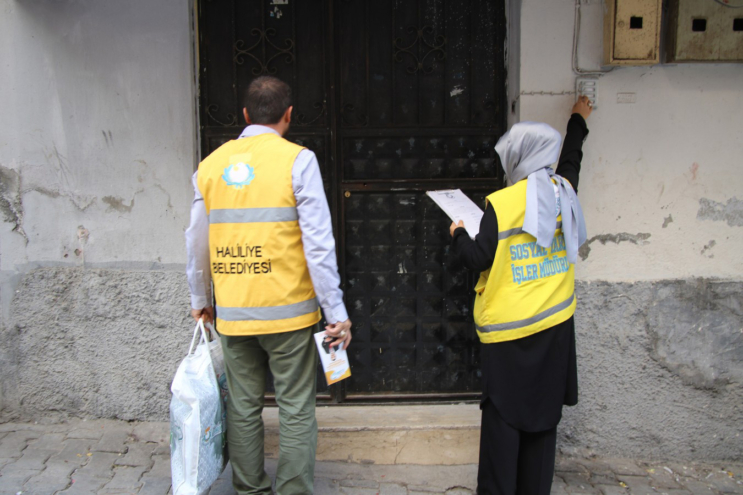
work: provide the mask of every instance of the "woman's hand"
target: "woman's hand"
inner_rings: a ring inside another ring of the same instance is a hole
[[[456,225],[453,221],[452,224],[450,226],[450,234],[453,238],[454,232],[455,230],[460,227],[464,227],[464,225],[463,221],[460,220]]]
[[[581,115],[585,120],[589,117],[592,112],[593,108],[592,104],[587,96],[580,96],[574,105],[572,109],[572,113],[577,113]]]

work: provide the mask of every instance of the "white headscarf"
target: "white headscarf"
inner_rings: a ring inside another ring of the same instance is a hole
[[[551,179],[555,180],[558,189],[562,214],[562,228],[566,244],[568,262],[575,264],[577,258],[578,248],[584,243],[587,237],[583,213],[575,191],[565,179],[555,173],[551,167],[558,159],[562,139],[558,131],[546,124],[533,122],[522,122],[515,125],[499,139],[495,149],[500,157],[504,171],[510,182],[514,184],[527,177],[526,208],[523,230],[536,238],[539,246],[547,249],[551,245],[557,225],[555,213],[557,208],[555,191]]]

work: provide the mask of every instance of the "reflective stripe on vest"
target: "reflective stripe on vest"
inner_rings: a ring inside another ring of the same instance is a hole
[[[569,307],[574,302],[575,296],[573,293],[568,299],[538,314],[533,317],[517,321],[498,324],[487,325],[483,327],[477,326],[477,331],[485,333],[512,330],[528,326],[543,320]]]
[[[209,221],[211,224],[232,223],[250,223],[277,222],[298,221],[298,215],[296,207],[274,207],[272,208],[245,208],[223,209],[211,209],[209,216]]]
[[[238,307],[234,308],[217,306],[217,314],[220,319],[227,321],[241,321],[258,320],[262,321],[277,320],[282,320],[302,316],[317,311],[319,308],[316,297],[309,300],[288,305],[268,307]]]

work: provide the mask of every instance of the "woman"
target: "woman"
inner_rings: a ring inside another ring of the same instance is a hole
[[[483,344],[481,353],[483,381],[482,416],[478,486],[478,494],[549,494],[553,477],[556,445],[556,427],[561,418],[562,406],[577,404],[577,376],[574,319],[574,265],[579,247],[586,238],[583,215],[576,195],[582,155],[582,144],[588,133],[585,121],[593,108],[587,97],[580,97],[573,107],[555,175],[550,166],[557,161],[561,140],[560,134],[548,125],[528,122],[517,124],[497,142],[496,148],[511,186],[490,195],[477,238],[471,240],[461,222],[450,226],[453,250],[467,268],[480,272],[474,312],[477,331]]]

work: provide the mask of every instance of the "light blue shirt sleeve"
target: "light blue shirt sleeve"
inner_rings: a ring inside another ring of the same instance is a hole
[[[202,309],[212,305],[211,276],[209,250],[209,224],[203,198],[198,188],[196,171],[193,176],[192,180],[194,191],[194,199],[191,206],[190,224],[185,233],[187,256],[187,266],[186,270],[191,297],[191,308],[196,309]]]
[[[295,161],[292,172],[293,191],[295,195],[304,251],[313,285],[326,319],[330,324],[348,320],[348,315],[343,300],[343,293],[340,287],[340,277],[338,273],[335,245],[330,214],[318,162],[315,155],[312,151],[305,149],[300,152]]]

